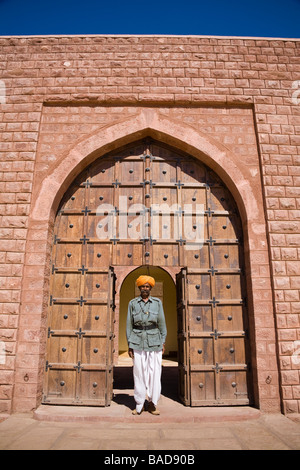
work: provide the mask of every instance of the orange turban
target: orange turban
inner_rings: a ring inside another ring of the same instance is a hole
[[[136,283],[138,287],[143,285],[147,283],[148,283],[152,286],[150,287],[154,287],[155,283],[155,279],[153,277],[145,275],[140,275],[136,281]]]

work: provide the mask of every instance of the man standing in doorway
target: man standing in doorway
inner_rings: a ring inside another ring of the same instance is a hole
[[[163,307],[161,300],[150,295],[152,287],[156,284],[154,278],[150,276],[142,275],[135,281],[140,290],[140,296],[133,299],[129,302],[126,329],[126,333],[129,349],[129,355],[133,360],[134,396],[136,404],[136,409],[132,412],[139,415],[144,409],[144,403],[147,396],[149,401],[148,410],[151,414],[157,415],[161,414],[157,408],[157,403],[160,397],[161,389],[161,378],[162,356],[164,352],[167,332]]]

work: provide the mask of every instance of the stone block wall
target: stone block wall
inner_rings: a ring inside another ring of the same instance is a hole
[[[261,300],[261,315],[256,318],[256,349],[267,373],[261,378],[260,400],[270,404],[264,408],[275,411],[278,393],[284,413],[300,413],[300,94],[300,41],[280,39],[170,36],[46,36],[42,37],[0,37],[0,337],[0,412],[24,411],[35,408],[41,392],[41,373],[45,340],[41,327],[45,320],[45,286],[47,282],[45,263],[50,242],[48,238],[49,223],[34,224],[30,218],[40,179],[45,179],[58,158],[63,158],[75,144],[111,124],[136,115],[142,109],[154,109],[161,115],[207,135],[237,155],[240,166],[247,165],[252,173],[259,175],[263,186],[263,202],[261,210],[265,217],[269,246],[261,254],[258,262],[251,267],[256,299]]]

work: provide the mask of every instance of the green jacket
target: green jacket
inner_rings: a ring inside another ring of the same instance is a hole
[[[144,302],[140,296],[131,300],[128,305],[128,310],[126,330],[126,334],[129,348],[148,351],[157,351],[162,350],[166,338],[167,332],[163,307],[161,300],[155,297],[149,296],[147,302]],[[150,327],[154,329],[144,329],[144,327]]]

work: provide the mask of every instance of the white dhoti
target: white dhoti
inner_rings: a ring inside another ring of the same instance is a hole
[[[136,404],[136,409],[138,413],[140,413],[147,397],[156,406],[160,397],[161,389],[161,385],[162,351],[144,351],[134,350],[133,368],[134,386],[134,397]]]

